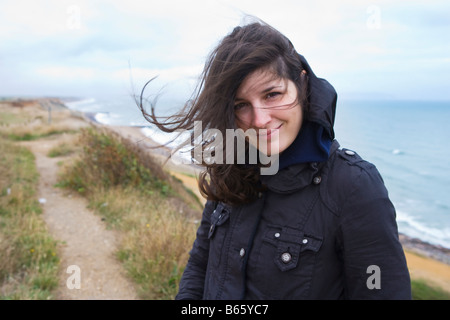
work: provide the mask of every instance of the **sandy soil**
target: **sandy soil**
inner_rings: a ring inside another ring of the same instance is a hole
[[[121,235],[106,229],[100,217],[95,215],[87,207],[87,201],[73,193],[54,187],[59,169],[57,163],[62,160],[68,160],[60,157],[54,158],[47,157],[48,150],[65,140],[70,142],[70,135],[59,135],[51,138],[21,143],[30,148],[35,155],[37,167],[40,173],[39,190],[39,199],[46,199],[43,204],[44,218],[52,235],[61,243],[60,248],[61,266],[60,283],[55,299],[138,299],[133,285],[126,276],[124,270],[115,257],[115,252]],[[441,287],[450,292],[450,265],[438,261],[431,258],[422,256],[407,250],[406,254],[411,276],[415,278],[421,278]],[[199,194],[195,177],[198,172],[195,168],[188,166],[175,166],[169,162],[166,167],[196,193],[204,203],[204,199]],[[144,136],[138,127],[114,127],[114,130],[123,136],[145,147],[154,143]],[[73,274],[67,272],[67,268],[73,265],[78,266],[81,272],[80,276],[81,284],[81,289],[69,289],[66,282]],[[63,120],[75,128],[89,125],[88,119],[82,120],[67,113],[67,118]],[[163,161],[167,158],[167,151],[159,149],[153,153]]]
[[[422,279],[426,281],[426,282],[450,292],[450,265],[444,263],[433,259],[416,254],[410,251],[411,249],[406,249],[405,253],[410,274],[412,279]]]

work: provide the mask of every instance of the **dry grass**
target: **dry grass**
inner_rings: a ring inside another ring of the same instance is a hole
[[[108,226],[121,232],[121,244],[118,255],[130,275],[138,285],[140,297],[144,299],[173,299],[178,289],[178,284],[194,240],[201,208],[197,198],[187,191],[181,182],[170,175],[150,155],[125,139],[106,129],[94,128],[81,131],[79,143],[84,148],[77,160],[62,171],[60,185],[76,190],[87,197],[91,208],[107,222]]]
[[[45,223],[40,215],[42,210],[35,194],[37,186],[38,174],[35,167],[33,154],[26,149],[17,146],[10,142],[0,138],[0,242],[0,299],[50,299],[52,290],[57,286],[57,280],[58,258],[56,254],[56,243],[49,235]]]
[[[13,141],[28,141],[35,140],[41,138],[59,134],[64,133],[76,133],[76,130],[72,130],[68,129],[66,125],[62,124],[50,125],[45,126],[37,124],[32,124],[34,125],[16,127],[14,128],[8,128],[6,131],[3,127],[1,131],[0,131],[2,135]]]
[[[64,133],[75,133],[82,122],[87,127],[88,125],[86,122],[72,115],[71,111],[67,109],[56,109],[50,113],[37,101],[34,102],[30,101],[19,107],[11,108],[12,102],[4,102],[0,103],[0,135],[10,140],[17,141],[27,141]]]
[[[137,284],[139,296],[143,299],[173,299],[178,289],[178,284],[185,266],[194,238],[197,225],[196,221],[190,219],[182,212],[168,199],[156,193],[151,195],[144,195],[131,188],[127,189],[117,187],[112,189],[95,192],[91,199],[91,206],[114,228],[121,231],[122,237],[121,246],[117,256],[123,263],[129,274]]]

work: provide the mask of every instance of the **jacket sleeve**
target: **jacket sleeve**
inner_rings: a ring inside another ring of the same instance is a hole
[[[177,300],[197,300],[203,298],[203,294],[206,270],[208,262],[209,252],[209,246],[208,233],[211,223],[211,214],[217,204],[211,201],[207,201],[203,213],[201,223],[197,231],[196,238],[194,242],[192,250],[190,252],[190,256],[179,285],[179,291],[175,298]]]
[[[411,299],[411,291],[410,278],[403,249],[399,241],[395,210],[390,200],[382,179],[376,167],[366,161],[361,166],[357,166],[360,170],[354,179],[341,211],[340,236],[340,244],[344,264],[345,286],[345,294],[347,299],[393,299],[400,300]]]

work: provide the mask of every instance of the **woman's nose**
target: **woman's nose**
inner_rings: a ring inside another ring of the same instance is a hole
[[[251,121],[252,127],[259,128],[265,128],[266,126],[271,120],[272,119],[270,110],[266,108],[265,108],[261,105],[253,105],[252,110],[252,117]]]

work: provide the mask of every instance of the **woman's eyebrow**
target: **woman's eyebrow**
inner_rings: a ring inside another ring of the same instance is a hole
[[[268,87],[264,89],[259,93],[265,94],[263,93],[267,93],[277,88],[283,88],[283,85],[275,85],[273,86]],[[239,97],[235,97],[235,101],[242,101],[246,99],[244,99]]]
[[[278,88],[282,88],[284,86],[280,85],[276,85],[278,86],[271,86],[263,90],[262,93],[267,93],[273,90],[274,89]]]

